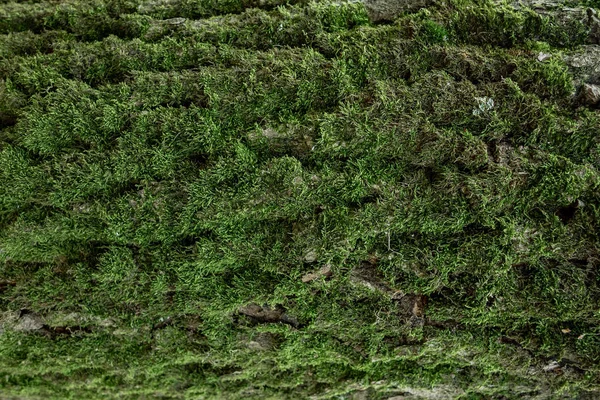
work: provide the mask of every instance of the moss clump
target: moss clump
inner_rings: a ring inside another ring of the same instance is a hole
[[[317,1],[0,1],[0,393],[26,398],[359,398],[380,399],[409,394],[426,398],[526,398],[598,396],[600,354],[598,252],[600,161],[598,110],[578,102],[572,76],[562,57],[586,42],[589,28],[585,23],[487,1],[451,1],[401,13],[392,20],[373,23],[361,2]]]

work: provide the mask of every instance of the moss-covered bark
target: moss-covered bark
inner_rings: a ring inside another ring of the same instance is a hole
[[[593,1],[556,3],[553,7],[478,0],[453,0],[417,3],[380,1],[184,0],[0,1],[0,397],[39,398],[332,398],[357,399],[444,398],[594,398],[600,395],[600,242],[600,155],[598,102],[590,94],[598,84]]]

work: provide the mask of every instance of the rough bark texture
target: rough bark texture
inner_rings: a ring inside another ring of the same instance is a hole
[[[464,399],[600,399],[600,139],[600,59],[598,1],[395,0],[172,0],[0,1],[0,399],[335,399],[339,400]]]

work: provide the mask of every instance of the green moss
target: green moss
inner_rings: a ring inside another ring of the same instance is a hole
[[[425,398],[516,398],[596,396],[598,389],[600,282],[597,275],[600,166],[597,110],[575,101],[573,79],[562,57],[587,39],[587,27],[582,23],[486,1],[454,1],[400,14],[389,23],[372,24],[362,3],[319,1],[96,1],[92,2],[0,1],[0,393],[25,398],[360,398],[383,399],[408,393]],[[257,306],[268,317],[252,315]],[[540,62],[540,51],[552,56]]]
[[[583,22],[575,18],[561,19],[556,14],[542,15],[530,9],[516,10],[512,7],[487,0],[467,1],[459,0],[451,3],[454,14],[452,19],[449,23],[457,39],[464,42],[485,46],[512,47],[524,44],[528,40],[543,40],[557,47],[568,47],[580,45],[586,43],[590,28]]]

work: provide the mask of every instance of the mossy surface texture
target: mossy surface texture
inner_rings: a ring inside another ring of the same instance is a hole
[[[282,0],[172,0],[0,1],[0,398],[45,399],[186,399],[429,399],[597,398],[600,394],[600,238],[600,113],[577,98],[577,80],[564,58],[586,45],[590,27],[577,18],[565,20],[527,8],[483,1],[447,0],[400,12],[386,20],[374,21],[363,2]]]

